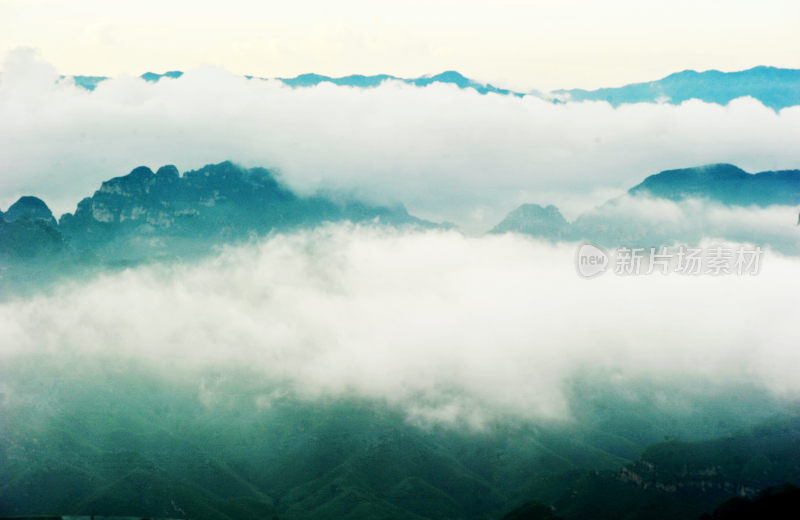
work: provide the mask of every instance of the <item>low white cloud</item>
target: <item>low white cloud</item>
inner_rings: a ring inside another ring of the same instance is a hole
[[[378,202],[401,202],[421,217],[455,222],[471,232],[488,230],[508,212],[522,202],[556,203],[572,216],[641,181],[646,176],[665,169],[728,161],[751,171],[794,168],[800,166],[800,106],[775,112],[746,97],[724,106],[691,101],[679,105],[639,104],[614,108],[603,102],[556,104],[537,98],[484,95],[443,84],[422,88],[391,82],[366,90],[323,84],[313,88],[292,89],[276,81],[249,80],[215,68],[190,69],[181,79],[148,83],[138,78],[122,77],[101,83],[93,93],[82,90],[66,80],[58,82],[53,67],[37,62],[30,51],[16,51],[7,58],[0,80],[0,206],[4,209],[20,194],[37,194],[59,213],[73,210],[79,199],[92,193],[105,178],[124,174],[141,164],[157,167],[171,162],[184,170],[223,160],[275,168],[290,187],[307,194],[324,188],[347,192]]]
[[[349,396],[382,400],[404,408],[412,418],[429,421],[465,420],[476,424],[489,417],[562,418],[571,416],[567,388],[572,377],[588,370],[611,375],[610,386],[634,380],[702,381],[708,385],[754,385],[786,398],[800,398],[800,380],[795,376],[800,357],[796,347],[800,260],[768,251],[757,276],[617,276],[609,273],[591,281],[580,278],[575,269],[576,244],[549,244],[514,235],[471,238],[454,231],[404,232],[348,226],[333,226],[265,240],[232,250],[198,265],[144,267],[102,277],[88,284],[67,284],[51,295],[0,303],[0,362],[7,370],[32,369],[30,360],[43,355],[76,368],[89,359],[114,367],[131,360],[156,367],[167,377],[183,377],[209,370],[252,370],[261,378],[306,399]],[[213,387],[201,385],[200,398],[213,402]],[[256,404],[268,408],[271,393]]]
[[[800,227],[797,223],[797,217],[800,207],[776,205],[765,207],[731,207],[707,200],[689,199],[677,201],[639,196],[623,195],[584,214],[574,222],[575,238],[594,239],[605,242],[634,241],[639,245],[668,245],[674,243],[697,243],[705,239],[721,239],[769,246],[785,254],[800,255]]]

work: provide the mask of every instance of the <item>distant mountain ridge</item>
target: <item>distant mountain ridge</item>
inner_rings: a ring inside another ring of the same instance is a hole
[[[393,80],[421,87],[437,83],[446,84],[451,84],[463,89],[472,89],[481,94],[493,93],[504,95],[524,96],[524,93],[516,92],[506,89],[496,87],[490,84],[484,84],[468,78],[455,71],[446,71],[439,74],[414,78],[405,78],[384,74],[370,76],[356,75],[351,75],[337,78],[314,74],[304,74],[291,78],[276,78],[292,87],[306,87],[313,86],[323,83],[331,83],[336,85],[363,88],[372,88],[387,80]]]
[[[640,184],[630,189],[629,193],[633,195],[649,193],[654,196],[671,200],[681,200],[694,197],[705,198],[730,205],[743,206],[796,205],[800,204],[800,170],[768,171],[751,174],[731,164],[714,164],[698,167],[664,171],[648,177]]]
[[[335,85],[359,88],[373,88],[388,80],[397,81],[408,84],[423,87],[433,84],[451,84],[463,89],[472,89],[481,94],[494,93],[502,95],[512,95],[521,97],[527,94],[496,87],[490,84],[481,83],[466,77],[455,71],[446,71],[438,74],[422,76],[415,78],[405,78],[386,74],[368,75],[355,74],[341,77],[333,77],[311,73],[302,74],[289,78],[273,78],[293,88],[311,87],[324,83],[330,83]],[[100,76],[78,76],[71,76],[77,85],[87,90],[94,90],[100,82],[112,78]],[[150,82],[157,82],[164,78],[178,79],[183,75],[183,71],[170,71],[163,74],[148,72],[138,77]],[[270,78],[262,78],[249,75],[245,78],[266,80]]]
[[[800,206],[800,170],[768,171],[751,174],[731,164],[714,164],[703,166],[665,171],[649,176],[641,183],[629,189],[626,195],[609,201],[580,215],[569,224],[556,207],[524,204],[510,212],[490,233],[515,232],[549,240],[590,240],[605,245],[643,245],[652,246],[665,245],[677,240],[691,241],[703,238],[702,223],[686,222],[687,227],[680,229],[680,233],[642,222],[636,215],[628,215],[630,202],[643,199],[657,199],[681,202],[690,199],[700,199],[728,207]],[[728,230],[727,239],[761,243],[768,237],[747,235],[745,230]],[[796,243],[781,245],[784,252],[799,253],[800,235]]]
[[[552,93],[561,99],[573,101],[606,101],[615,106],[627,103],[652,102],[665,102],[673,104],[679,104],[690,99],[698,99],[706,102],[724,105],[737,98],[747,96],[757,99],[766,106],[776,110],[800,104],[800,69],[789,69],[760,66],[746,70],[733,72],[723,72],[715,70],[700,72],[688,70],[672,74],[655,81],[631,84],[615,88],[557,90]]]
[[[741,71],[725,72],[714,70],[700,72],[689,70],[675,73],[654,81],[630,84],[619,87],[603,88],[591,90],[581,89],[558,89],[548,93],[533,90],[524,92],[498,87],[491,84],[478,82],[452,70],[433,75],[427,75],[414,78],[405,78],[388,74],[364,75],[355,74],[341,77],[334,77],[311,73],[288,78],[281,77],[276,79],[294,88],[312,87],[324,83],[357,88],[375,88],[387,79],[421,87],[433,84],[451,84],[463,89],[471,89],[481,94],[513,95],[519,97],[530,95],[550,100],[556,103],[590,101],[606,101],[615,107],[622,104],[662,102],[676,104],[692,99],[724,105],[737,98],[749,96],[775,110],[800,105],[800,69],[791,69],[760,66]],[[88,90],[94,90],[108,76],[71,76],[77,85]],[[147,81],[156,82],[163,78],[179,78],[184,74],[180,71],[170,71],[163,74],[148,72],[139,76]]]

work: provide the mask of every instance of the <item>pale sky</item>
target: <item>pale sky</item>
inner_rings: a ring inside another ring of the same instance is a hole
[[[762,64],[800,69],[800,2],[789,0],[672,0],[668,1],[626,0],[589,1],[585,0],[406,0],[399,2],[348,0],[331,1],[301,0],[279,2],[235,0],[219,2],[149,0],[127,1],[91,0],[0,0],[0,55],[20,46],[33,47],[62,74],[137,75],[147,71],[186,70],[202,65],[217,65],[235,73],[271,77],[313,72],[332,75],[388,73],[410,77],[452,69],[474,78],[517,89],[615,86],[631,82],[652,80],[683,69],[739,70]]]

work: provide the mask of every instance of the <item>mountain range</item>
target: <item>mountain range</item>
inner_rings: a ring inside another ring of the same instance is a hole
[[[727,205],[740,206],[754,206],[765,207],[773,205],[786,205],[793,206],[800,205],[800,170],[767,171],[751,174],[731,164],[715,164],[699,167],[665,171],[648,177],[640,184],[628,190],[631,195],[638,195],[642,194],[675,201],[693,198],[702,198]]]
[[[215,374],[195,374],[187,380],[160,377],[166,367],[127,366],[120,370],[41,358],[24,370],[4,369],[0,397],[0,517],[27,515],[105,515],[226,520],[268,519],[421,520],[467,519],[546,520],[696,520],[700,518],[752,518],[779,502],[798,508],[796,491],[783,483],[800,484],[800,418],[757,391],[696,395],[691,408],[660,409],[664,395],[680,395],[681,387],[605,389],[606,377],[571,381],[567,392],[576,421],[562,423],[509,421],[474,431],[445,425],[421,427],[410,422],[402,410],[379,403],[346,398],[309,401],[282,394],[263,407],[258,396],[270,395],[258,373],[218,379],[219,404],[199,401],[197,382]],[[182,173],[172,166],[136,168],[126,175],[109,179],[72,211],[56,218],[42,199],[23,196],[0,215],[0,288],[24,291],[58,277],[93,275],[97,270],[152,261],[200,258],[223,245],[248,241],[255,237],[338,222],[417,229],[441,227],[410,215],[403,206],[386,207],[335,196],[300,196],[289,189],[269,170],[225,162]],[[632,237],[647,226],[631,215],[621,221],[609,220],[608,211],[627,198],[673,202],[702,199],[724,207],[800,206],[800,170],[750,174],[732,165],[720,164],[658,173],[570,224],[554,206],[522,205],[495,228],[495,232],[519,232],[554,240],[571,240],[585,232],[591,238]]]
[[[800,69],[789,69],[760,66],[743,71],[725,72],[714,70],[700,72],[688,70],[671,74],[659,80],[632,84],[614,88],[556,90],[552,94],[573,101],[606,101],[615,106],[622,104],[648,102],[664,102],[672,104],[678,104],[691,99],[698,99],[705,102],[725,105],[734,99],[747,96],[757,99],[766,106],[776,110],[800,104]]]
[[[649,176],[641,183],[629,189],[625,195],[611,200],[580,215],[573,222],[568,222],[557,208],[551,205],[524,204],[509,213],[491,232],[496,233],[514,232],[555,241],[564,240],[573,241],[588,240],[607,246],[633,245],[651,247],[671,244],[675,242],[695,242],[708,237],[742,241],[771,246],[786,253],[800,254],[800,228],[796,236],[785,238],[734,226],[723,229],[710,229],[707,222],[702,218],[708,205],[731,209],[736,208],[761,209],[777,206],[793,207],[795,214],[800,203],[800,170],[769,171],[751,174],[731,164],[714,164],[697,167],[665,171]],[[646,204],[648,200],[661,200],[673,202],[686,213],[677,224],[671,226],[669,222],[647,222],[636,214],[638,201]],[[701,201],[707,206],[696,208],[690,201]]]
[[[402,206],[386,207],[338,197],[300,196],[280,184],[271,171],[261,168],[245,169],[227,161],[180,174],[174,166],[164,166],[155,171],[139,166],[128,174],[105,181],[95,193],[79,202],[75,211],[56,219],[43,200],[25,195],[0,214],[0,286],[30,286],[30,281],[57,278],[63,272],[75,274],[103,267],[126,266],[149,261],[201,258],[222,245],[243,242],[255,236],[318,226],[327,222],[346,222],[422,229],[450,227],[414,217]],[[703,219],[689,214],[679,228],[644,223],[628,209],[632,201],[657,199],[676,202],[699,199],[725,207],[800,206],[800,169],[750,174],[728,163],[660,172],[631,188],[625,196],[611,200],[568,222],[556,207],[525,204],[509,213],[490,233],[514,232],[554,241],[590,240],[602,245],[654,246],[697,241],[713,231],[720,238],[765,244],[791,254],[800,253],[800,237],[787,238],[735,227],[719,231],[706,229]]]
[[[429,228],[437,225],[412,216],[401,206],[390,207],[376,206],[351,199],[316,196],[301,197],[281,185],[270,171],[262,168],[244,169],[227,161],[180,174],[174,166],[163,166],[155,172],[146,167],[136,168],[128,174],[105,181],[93,195],[80,201],[73,213],[64,214],[57,221],[43,201],[33,196],[23,196],[0,215],[0,286],[18,281],[25,286],[30,279],[45,280],[65,271],[75,273],[100,267],[124,266],[151,260],[187,259],[207,255],[221,245],[245,241],[254,236],[342,221],[370,224]]]
[[[471,89],[483,94],[511,95],[521,97],[528,95],[543,98],[556,103],[590,101],[606,101],[615,106],[633,103],[663,103],[678,104],[691,99],[724,105],[737,98],[750,97],[775,110],[800,105],[800,70],[760,66],[746,70],[733,72],[724,72],[713,70],[699,72],[690,70],[675,73],[657,80],[615,87],[590,90],[580,89],[558,89],[548,93],[535,90],[522,92],[499,87],[468,78],[455,71],[447,71],[433,75],[407,78],[386,74],[333,77],[310,73],[288,78],[274,78],[294,88],[310,87],[324,83],[357,88],[373,88],[388,80],[396,81],[421,87],[433,84],[451,84],[463,89]],[[71,76],[77,85],[88,90],[94,90],[98,84],[109,78],[100,76],[79,76]],[[184,74],[180,71],[170,71],[163,74],[148,72],[139,77],[147,81],[156,82],[163,78],[179,78]]]

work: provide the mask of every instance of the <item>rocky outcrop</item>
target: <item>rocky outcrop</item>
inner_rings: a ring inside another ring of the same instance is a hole
[[[784,482],[800,481],[800,453],[796,448],[800,435],[800,426],[795,418],[763,425],[755,430],[728,437],[700,442],[670,441],[653,445],[647,448],[639,459],[621,470],[617,478],[645,490],[651,489],[669,493],[697,493],[749,497],[755,496],[759,489]]]
[[[57,226],[56,221],[47,205],[41,199],[31,196],[23,196],[10,206],[6,213],[0,212],[0,259],[11,260],[23,260],[27,262],[44,258],[50,258],[65,250],[65,241]]]
[[[56,221],[51,211],[44,201],[34,196],[22,196],[15,203],[11,205],[5,214],[0,213],[0,218],[2,218],[7,222],[14,222],[20,219],[27,219],[33,222],[40,220],[52,225],[56,225]]]
[[[138,261],[150,258],[181,258],[206,254],[218,245],[274,231],[317,225],[327,222],[345,221],[430,227],[434,224],[413,217],[401,206],[391,207],[375,206],[354,200],[336,201],[321,197],[299,197],[280,184],[271,171],[261,168],[244,169],[229,161],[180,174],[174,165],[163,166],[155,172],[144,166],[136,168],[128,174],[105,181],[95,193],[79,202],[74,212],[65,214],[57,222],[44,202],[34,197],[21,197],[3,216],[0,240],[0,253],[8,258],[29,258],[61,252],[77,257],[116,263]]]
[[[82,200],[74,213],[62,216],[58,225],[76,247],[94,249],[107,254],[112,247],[114,251],[142,249],[142,254],[150,252],[176,252],[176,247],[205,247],[209,241],[217,241],[303,226],[313,226],[328,221],[377,221],[387,224],[430,224],[410,216],[401,206],[393,208],[373,206],[355,201],[337,202],[321,197],[299,197],[281,185],[270,171],[262,168],[243,169],[228,161],[181,174],[173,165],[164,166],[154,173],[147,167],[136,168],[127,175],[107,180],[93,195]]]

